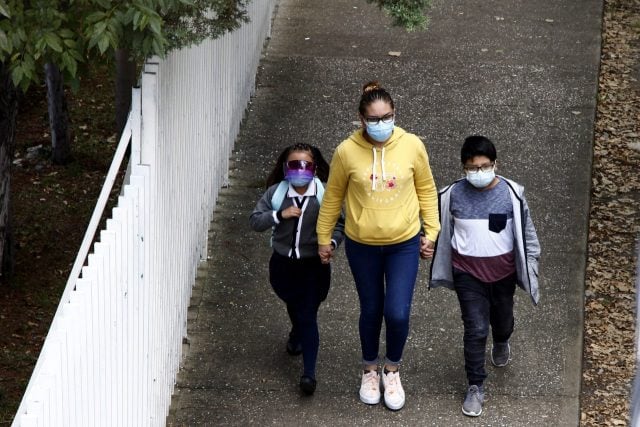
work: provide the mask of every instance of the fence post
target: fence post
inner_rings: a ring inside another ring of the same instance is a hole
[[[158,96],[157,83],[158,62],[146,62],[144,68],[142,75],[141,103],[142,113],[140,158],[141,164],[149,165],[154,163],[155,159],[155,147],[157,136],[157,100]]]
[[[141,102],[142,90],[139,88],[132,88],[132,96],[130,117],[131,137],[131,150],[130,165],[137,165],[141,163],[141,131],[142,119]]]

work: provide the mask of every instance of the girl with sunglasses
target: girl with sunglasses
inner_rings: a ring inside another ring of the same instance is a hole
[[[319,254],[325,263],[331,259],[330,235],[345,201],[345,251],[354,279],[360,303],[359,327],[363,367],[359,396],[362,402],[372,405],[380,402],[382,385],[385,405],[392,410],[399,410],[404,406],[405,398],[398,371],[409,330],[409,316],[420,256],[427,258],[432,256],[434,244],[440,228],[438,217],[437,193],[424,143],[417,137],[396,126],[394,104],[390,94],[375,81],[364,86],[359,105],[359,117],[362,126],[337,147],[332,159],[331,170],[317,226]],[[383,319],[386,326],[386,352],[382,371],[378,371],[379,343]]]
[[[315,373],[319,342],[317,315],[320,304],[326,299],[329,290],[331,273],[330,264],[322,264],[317,251],[318,243],[315,229],[323,190],[322,181],[327,181],[330,168],[318,148],[304,143],[299,143],[285,148],[278,158],[275,167],[267,179],[267,189],[258,202],[250,217],[250,226],[258,232],[273,228],[272,242],[273,252],[269,265],[270,282],[276,295],[285,302],[292,326],[285,350],[291,355],[303,355],[303,373],[300,379],[300,389],[307,395],[312,395],[316,387]],[[330,238],[331,253],[343,240],[343,220],[339,217]]]

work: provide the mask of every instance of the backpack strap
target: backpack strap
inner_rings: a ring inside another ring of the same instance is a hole
[[[289,184],[288,186],[288,181],[284,180],[278,184],[278,186],[271,199],[271,204],[274,211],[279,211],[283,201],[288,190]]]
[[[320,179],[316,177],[314,177],[314,181],[316,185],[316,197],[318,201],[319,204],[321,204],[324,193],[324,187]]]

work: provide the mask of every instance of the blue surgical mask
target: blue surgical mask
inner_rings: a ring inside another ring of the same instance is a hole
[[[366,123],[366,131],[369,136],[377,142],[384,142],[389,139],[393,132],[394,126],[394,120],[388,123],[384,123],[381,119],[377,124],[372,124]]]
[[[466,177],[467,181],[477,188],[480,189],[487,187],[494,180],[495,176],[495,171],[493,170],[487,172],[479,171],[472,173],[467,172]]]

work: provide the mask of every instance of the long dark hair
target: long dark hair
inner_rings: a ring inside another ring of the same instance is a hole
[[[284,164],[291,153],[300,151],[309,153],[316,166],[316,176],[322,181],[327,182],[330,167],[318,148],[309,144],[303,143],[297,143],[285,148],[280,154],[272,171],[267,178],[266,183],[267,188],[283,180],[284,180]]]

